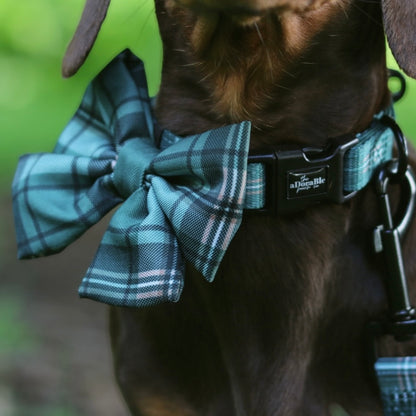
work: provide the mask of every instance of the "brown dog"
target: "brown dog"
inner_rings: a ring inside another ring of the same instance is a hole
[[[147,416],[305,416],[328,415],[332,403],[339,403],[353,416],[382,415],[377,387],[368,368],[365,339],[365,323],[387,310],[382,258],[376,256],[371,247],[371,230],[381,222],[374,194],[371,185],[345,205],[325,204],[288,216],[247,216],[227,253],[214,283],[208,285],[189,266],[184,293],[180,302],[140,310],[112,308],[111,331],[117,377],[132,414]],[[324,146],[329,138],[365,130],[374,115],[389,104],[383,24],[391,47],[400,65],[410,75],[416,78],[416,2],[411,0],[156,0],[156,8],[164,49],[163,73],[156,114],[161,125],[179,135],[193,134],[236,121],[252,120],[252,149],[283,143]],[[89,0],[79,27],[64,62],[64,75],[71,75],[81,65],[93,43],[110,1]],[[407,274],[413,284],[416,280],[416,264],[410,249],[415,246],[416,228],[414,223],[404,242],[404,256]],[[389,354],[398,354],[403,347],[406,354],[414,355],[416,344],[392,344],[387,346]]]

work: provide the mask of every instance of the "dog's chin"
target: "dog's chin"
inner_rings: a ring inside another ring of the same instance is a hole
[[[263,24],[275,24],[286,16],[305,16],[318,10],[327,4],[336,2],[339,0],[245,0],[241,1],[229,0],[165,0],[166,10],[180,10],[179,16],[184,14],[191,16],[192,28],[186,23],[186,32],[190,38],[192,47],[198,57],[209,53],[216,39],[220,39],[220,43],[228,43],[229,36],[239,34],[245,37],[252,31],[257,38]]]
[[[287,14],[303,14],[318,9],[326,3],[334,2],[338,0],[246,0],[242,1],[228,0],[168,0],[183,8],[189,9],[198,15],[209,14],[216,12],[225,14],[230,17],[237,24],[245,26],[249,26],[257,22],[265,15],[271,13],[278,15]]]
[[[212,55],[217,57],[226,55],[228,47],[233,44],[233,40],[237,36],[240,42],[245,42],[252,31],[256,31],[261,26],[267,15],[263,16],[257,15],[231,14],[216,12],[197,14],[196,17],[190,39],[192,47],[198,57]]]
[[[203,20],[206,24],[210,23],[210,27],[216,25],[221,18],[227,21],[227,24],[244,27],[249,27],[254,25],[260,21],[269,11],[269,9],[259,10],[239,5],[235,5],[219,4],[214,1],[204,0],[167,0],[166,3],[168,9],[180,8],[180,9],[189,11],[198,19]]]
[[[194,53],[198,57],[210,55],[215,52],[218,48],[224,51],[231,42],[237,36],[242,42],[251,31],[257,31],[262,22],[272,13],[268,11],[261,13],[252,13],[238,9],[222,10],[204,7],[192,7],[182,4],[185,0],[174,0],[170,2],[170,10],[181,10],[177,16],[189,15],[190,19],[184,25],[184,33],[189,39]]]
[[[237,14],[232,14],[228,17],[230,17],[230,21],[237,26],[245,27],[246,28],[253,27],[259,23],[262,19],[263,15]]]

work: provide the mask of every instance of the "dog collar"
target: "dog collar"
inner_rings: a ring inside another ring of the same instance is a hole
[[[349,200],[369,183],[375,171],[383,164],[392,158],[392,152],[395,135],[394,124],[390,121],[394,116],[393,105],[374,116],[371,124],[366,130],[357,134],[339,137],[329,140],[328,146],[324,148],[316,148],[296,146],[253,152],[248,157],[246,192],[244,207],[247,213],[275,215],[294,213],[316,204],[331,202],[341,204]],[[160,138],[160,145],[163,150],[181,139],[167,130],[160,130],[158,134]]]
[[[246,212],[258,213],[273,215],[294,213],[316,204],[330,202],[341,204],[349,200],[368,184],[377,168],[391,159],[395,133],[391,126],[385,119],[394,117],[393,106],[375,115],[371,124],[366,130],[357,134],[335,138],[330,140],[327,148],[293,147],[289,149],[278,148],[250,154],[248,159],[246,192],[244,205]],[[164,130],[161,139],[161,147],[166,148],[180,138]]]
[[[299,146],[291,149],[273,149],[249,155],[248,176],[245,205],[246,211],[274,215],[292,213],[323,202],[329,202],[341,204],[349,200],[368,184],[377,169],[391,158],[394,140],[400,145],[403,136],[399,126],[395,123],[393,105],[375,115],[369,127],[362,132],[329,140],[326,148],[311,148]],[[392,94],[393,102],[400,100],[406,89],[406,82],[400,72],[389,69],[389,77],[399,81],[400,88]]]
[[[320,203],[331,202],[341,204],[352,198],[356,193],[367,185],[378,167],[391,159],[395,133],[386,121],[387,117],[393,117],[393,107],[389,108],[375,115],[370,126],[364,131],[354,135],[339,137],[331,140],[326,148],[314,148],[300,147],[288,150],[280,149],[256,153],[249,156],[247,189],[245,206],[247,210],[275,215],[292,213]]]

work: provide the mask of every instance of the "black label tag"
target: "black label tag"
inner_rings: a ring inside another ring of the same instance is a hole
[[[327,166],[320,166],[313,169],[307,170],[287,171],[287,199],[302,198],[327,193]]]

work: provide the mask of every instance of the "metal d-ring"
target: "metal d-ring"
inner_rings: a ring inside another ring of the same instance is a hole
[[[408,165],[408,150],[407,143],[402,131],[394,119],[386,115],[385,115],[379,120],[384,124],[392,130],[394,134],[397,147],[397,163],[390,163],[387,167],[388,171],[388,175],[392,181],[396,183],[402,180],[406,174],[407,169]]]
[[[392,95],[393,100],[395,103],[400,100],[403,96],[406,90],[406,82],[404,77],[399,71],[391,69],[389,69],[388,72],[388,79],[393,78],[398,80],[400,84],[400,88],[398,92],[393,92]]]

